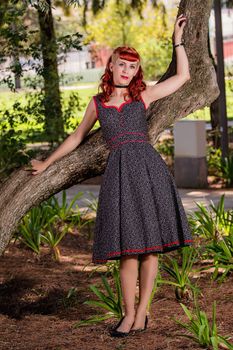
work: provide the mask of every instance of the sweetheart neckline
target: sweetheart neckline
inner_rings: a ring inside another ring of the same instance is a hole
[[[104,107],[109,108],[115,108],[119,111],[121,110],[124,105],[128,104],[133,101],[131,97],[129,100],[122,102],[119,106],[113,105],[106,105],[105,102],[101,101],[101,103]]]

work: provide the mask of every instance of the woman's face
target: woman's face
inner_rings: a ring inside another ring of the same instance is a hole
[[[110,63],[110,69],[113,73],[113,78],[114,84],[117,84],[128,85],[137,73],[139,66],[139,61],[129,61],[122,59],[119,56],[116,60]]]

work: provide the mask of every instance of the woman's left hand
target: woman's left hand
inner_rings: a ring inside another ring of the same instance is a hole
[[[187,17],[183,14],[181,14],[176,20],[174,27],[174,39],[176,44],[179,41],[181,41],[183,33],[184,26],[186,25]]]

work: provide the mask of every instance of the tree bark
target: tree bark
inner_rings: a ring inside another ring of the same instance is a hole
[[[54,28],[52,12],[51,5],[51,0],[46,0],[48,6],[48,10],[45,14],[39,7],[38,10],[38,15],[40,30],[40,37],[43,61],[43,68],[42,73],[44,81],[44,95],[45,121],[45,125],[46,133],[48,136],[48,140],[52,142],[59,141],[64,135],[64,129],[62,117],[62,111],[60,97],[59,82],[59,78],[57,60],[57,48],[56,37]]]
[[[102,174],[104,171],[109,151],[107,145],[102,136],[101,127],[95,131],[91,131],[75,151],[59,160],[53,164],[43,173],[34,177],[28,172],[23,169],[16,170],[5,182],[2,186],[0,194],[0,255],[8,244],[20,220],[32,207],[37,205],[48,198],[52,195],[75,184],[79,183],[86,179]],[[204,1],[181,0],[179,7],[179,13],[185,13],[188,18],[188,22],[185,28],[184,35],[184,39],[186,43],[186,51],[189,59],[190,67],[191,80],[184,84],[179,90],[163,99],[157,101],[151,104],[148,110],[147,117],[150,143],[154,146],[160,133],[176,121],[205,106],[210,106],[211,102],[215,100],[219,94],[215,71],[208,53],[208,48],[207,44],[208,36],[208,22],[212,0]],[[164,80],[175,73],[176,69],[176,61],[175,52],[173,52],[172,59],[167,71],[160,80]]]

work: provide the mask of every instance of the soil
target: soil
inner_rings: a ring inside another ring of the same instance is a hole
[[[191,340],[177,335],[186,333],[170,317],[174,317],[186,321],[187,319],[179,303],[176,299],[173,287],[168,285],[160,286],[154,297],[150,311],[147,332],[123,338],[112,338],[109,334],[109,328],[116,324],[118,320],[110,319],[97,324],[74,328],[77,322],[91,317],[103,311],[82,303],[89,299],[95,299],[89,287],[92,284],[101,284],[100,274],[106,269],[105,265],[95,265],[91,263],[92,241],[87,232],[82,231],[82,233],[68,234],[61,243],[61,262],[54,261],[48,249],[43,247],[39,259],[34,253],[18,242],[12,242],[0,260],[0,350],[7,350],[103,350],[157,350],[204,349]],[[233,276],[229,275],[223,284],[211,280],[209,274],[203,274],[195,280],[202,291],[199,301],[201,308],[205,310],[210,318],[212,317],[212,301],[217,300],[217,324],[220,335],[233,335],[233,327],[232,309],[233,301]],[[76,288],[76,292],[70,298],[66,297],[71,288]],[[189,307],[193,306],[193,300],[185,300],[184,303]]]

